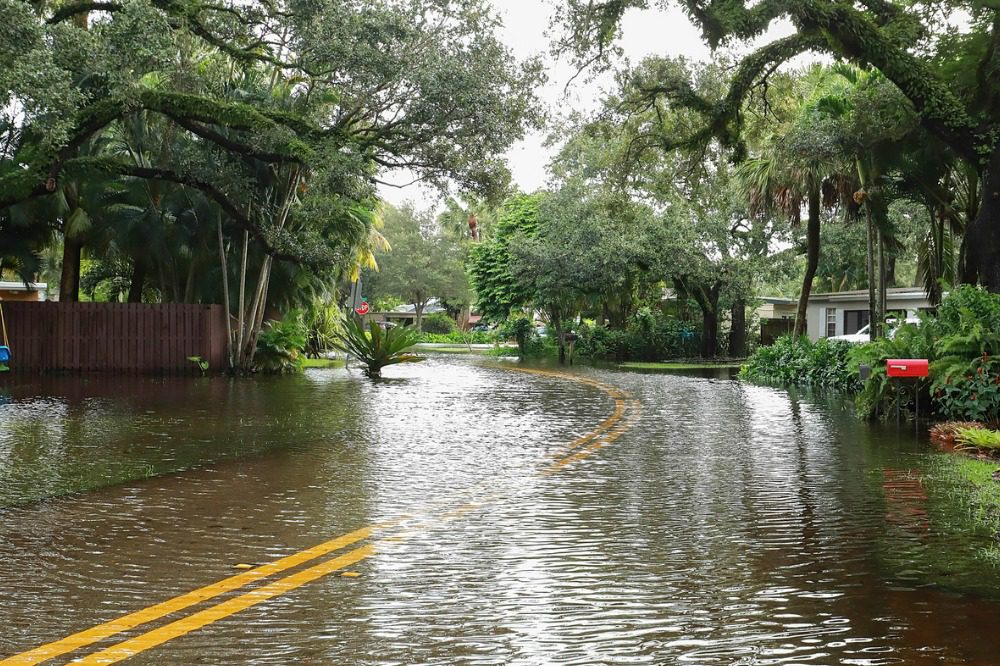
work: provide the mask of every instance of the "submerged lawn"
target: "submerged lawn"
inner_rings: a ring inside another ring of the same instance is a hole
[[[658,370],[689,370],[712,369],[732,369],[737,370],[741,367],[740,363],[734,362],[653,362],[626,362],[618,365],[618,367],[625,369]]]
[[[993,537],[994,541],[1000,541],[1000,481],[993,476],[1000,470],[1000,461],[974,458],[959,454],[946,453],[937,456],[926,479],[931,489],[946,492],[954,511],[958,511],[962,521],[974,530]],[[995,544],[980,550],[979,555],[1000,565],[1000,546]]]
[[[344,361],[340,359],[328,359],[326,358],[312,359],[306,358],[302,367],[307,369],[312,368],[325,369],[344,367]]]

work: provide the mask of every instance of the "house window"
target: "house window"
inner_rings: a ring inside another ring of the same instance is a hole
[[[837,312],[836,308],[827,308],[826,313],[826,337],[832,337],[836,335],[836,328]]]
[[[856,333],[862,328],[868,324],[870,320],[870,312],[867,310],[845,310],[844,315],[844,334],[852,334]]]

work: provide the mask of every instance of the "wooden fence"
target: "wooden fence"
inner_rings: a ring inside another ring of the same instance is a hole
[[[197,355],[208,361],[212,370],[224,369],[226,355],[225,313],[219,305],[24,302],[2,301],[12,355],[10,366],[13,371],[40,372],[103,372],[141,374],[172,374],[201,372],[188,358]]]

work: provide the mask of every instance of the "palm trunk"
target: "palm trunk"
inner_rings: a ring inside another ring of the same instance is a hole
[[[963,245],[961,280],[967,283],[980,283],[992,293],[1000,293],[1000,144],[994,150],[982,181],[982,201],[975,219],[969,224],[966,234],[966,241]]]
[[[223,302],[226,332],[227,348],[227,370],[232,370],[234,365],[233,352],[233,335],[231,317],[227,259],[226,254],[222,227],[221,216],[217,218],[217,229],[219,246],[220,262],[220,267],[222,271],[223,293]]]
[[[875,233],[872,221],[870,208],[866,205],[867,243],[866,264],[869,298],[869,322],[870,340],[876,339],[878,333],[877,328],[877,312],[876,287],[875,269],[874,265],[875,259]]]
[[[879,323],[878,338],[885,337],[886,332],[884,329],[886,316],[887,298],[887,281],[885,247],[885,239],[880,229],[878,233],[878,309]]]
[[[64,302],[79,302],[79,295],[81,264],[83,243],[69,238],[65,238],[63,246],[62,268],[60,282],[60,288],[59,301]]]
[[[127,300],[128,303],[141,303],[146,277],[148,271],[146,263],[141,259],[135,259],[133,263],[133,269]]]
[[[807,254],[807,264],[799,299],[793,331],[793,338],[797,339],[806,334],[808,304],[811,293],[811,288],[817,271],[820,254],[820,227],[821,223],[820,212],[821,201],[819,187],[811,187],[808,196],[808,216],[806,240]]]
[[[237,334],[236,354],[237,354],[236,364],[239,369],[243,370],[243,357],[244,339],[246,327],[246,315],[245,302],[249,233],[250,232],[244,231],[240,273],[240,285],[239,283]]]

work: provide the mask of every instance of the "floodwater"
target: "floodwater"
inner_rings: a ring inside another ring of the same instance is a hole
[[[976,533],[948,490],[924,481],[941,457],[911,432],[859,424],[843,404],[720,379],[575,368],[567,377],[513,371],[514,362],[434,356],[424,364],[392,367],[378,384],[343,370],[310,371],[301,377],[185,380],[3,378],[0,397],[0,663],[37,663],[44,657],[1,659],[56,642],[51,663],[220,664],[992,664],[1000,663],[1000,571],[988,555],[994,536]],[[113,625],[103,624],[219,581],[234,581],[223,588]],[[97,636],[70,645],[60,639],[102,624]],[[324,542],[318,556],[309,551],[283,569],[273,564]]]

